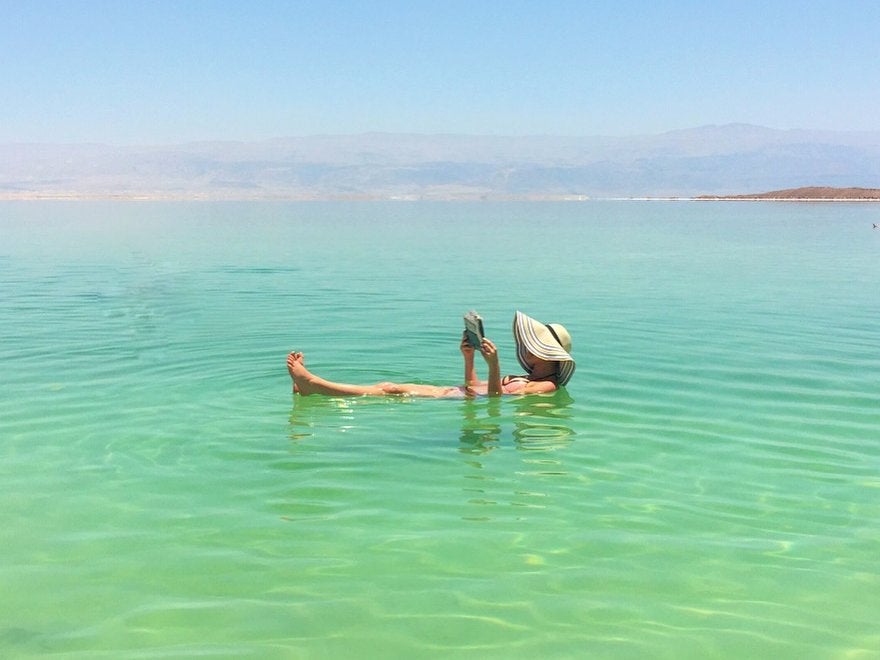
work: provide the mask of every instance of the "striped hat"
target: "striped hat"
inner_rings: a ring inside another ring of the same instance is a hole
[[[570,354],[571,348],[571,339],[569,334],[563,326],[558,324],[545,325],[516,310],[513,323],[513,330],[517,351],[517,358],[522,367],[528,371],[527,353],[545,360],[558,362],[557,382],[560,387],[567,383],[575,371],[575,362]]]

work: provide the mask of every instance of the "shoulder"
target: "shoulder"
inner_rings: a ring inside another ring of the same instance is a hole
[[[502,390],[505,394],[522,394],[528,386],[530,382],[526,376],[507,375],[501,380]]]
[[[551,381],[529,381],[521,391],[521,393],[526,394],[549,393],[557,390],[557,385]]]

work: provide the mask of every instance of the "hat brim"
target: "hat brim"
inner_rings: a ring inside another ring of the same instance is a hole
[[[559,362],[557,381],[559,386],[564,386],[569,381],[575,370],[575,362],[569,353],[561,346],[548,326],[516,310],[513,325],[513,330],[517,352],[517,358],[522,367],[529,372],[527,353],[544,360]]]

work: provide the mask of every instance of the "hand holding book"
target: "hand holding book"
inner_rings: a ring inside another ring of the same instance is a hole
[[[468,343],[475,349],[479,351],[484,335],[482,318],[473,310],[464,315],[465,332]]]

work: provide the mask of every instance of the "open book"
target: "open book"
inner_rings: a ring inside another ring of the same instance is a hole
[[[482,318],[474,311],[469,311],[464,317],[465,330],[468,343],[474,348],[479,350],[484,335]]]

